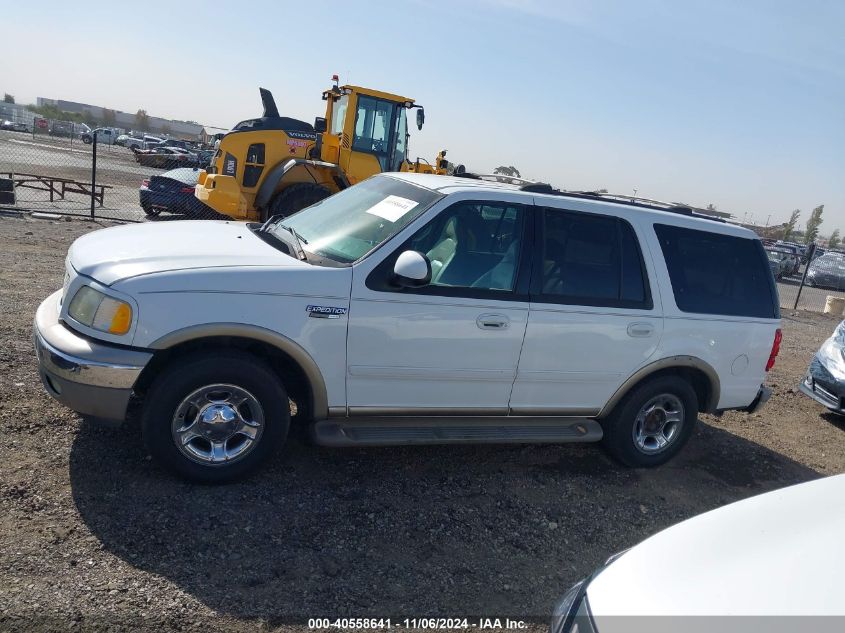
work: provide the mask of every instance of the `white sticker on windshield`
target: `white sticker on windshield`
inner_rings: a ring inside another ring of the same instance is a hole
[[[395,222],[413,208],[418,205],[418,202],[408,199],[393,195],[389,195],[369,209],[366,212],[383,218],[391,222]]]

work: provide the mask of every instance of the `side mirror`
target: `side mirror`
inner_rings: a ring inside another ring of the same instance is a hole
[[[314,128],[316,133],[322,133],[326,132],[327,128],[327,120],[323,117],[315,117]]]
[[[421,106],[416,113],[416,123],[419,131],[422,129],[425,119],[424,109]]]
[[[394,264],[393,277],[393,281],[398,285],[404,287],[421,287],[426,285],[431,282],[432,272],[431,263],[426,256],[416,251],[409,250],[401,253]]]

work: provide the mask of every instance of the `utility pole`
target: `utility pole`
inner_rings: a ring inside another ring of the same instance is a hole
[[[768,226],[770,221],[771,215],[772,214],[769,214],[766,221],[766,229]]]

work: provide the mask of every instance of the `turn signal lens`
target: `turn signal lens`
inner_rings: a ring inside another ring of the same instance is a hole
[[[130,306],[124,302],[120,302],[112,317],[110,326],[108,331],[111,333],[121,335],[126,334],[129,330],[131,323],[132,314]]]

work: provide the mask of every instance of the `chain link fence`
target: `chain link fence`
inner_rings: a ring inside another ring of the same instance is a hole
[[[9,121],[0,130],[0,193],[0,206],[22,210],[130,222],[154,219],[217,219],[223,217],[193,197],[199,170],[209,165],[213,150],[196,142],[138,134],[132,135],[113,129],[91,130],[74,122],[35,118],[30,123]]]
[[[804,278],[804,272],[807,265],[802,265],[798,274],[778,280],[777,286],[780,300],[780,306],[783,311],[804,310],[818,312],[824,312],[827,305],[829,297],[845,299],[845,270],[840,283],[836,280],[831,281],[831,285],[818,286],[812,281],[807,282]],[[832,315],[839,316],[843,314],[841,305],[838,309],[834,302]]]

